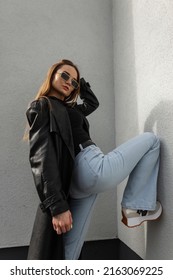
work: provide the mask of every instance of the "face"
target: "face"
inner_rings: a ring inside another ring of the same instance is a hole
[[[59,69],[58,69],[54,76],[52,83],[52,88],[51,95],[54,95],[59,99],[63,100],[69,96],[75,88],[74,89],[75,81],[77,81],[77,73],[76,69],[72,66],[68,65],[64,65]],[[67,73],[69,75],[69,79],[67,80],[65,80],[62,74],[63,72]]]

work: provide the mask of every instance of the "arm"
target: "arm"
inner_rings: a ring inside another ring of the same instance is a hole
[[[54,230],[59,234],[64,233],[72,228],[72,218],[66,198],[64,193],[62,189],[62,185],[57,160],[57,156],[54,148],[52,136],[50,132],[49,125],[49,110],[47,102],[44,100],[39,100],[32,103],[26,114],[30,127],[29,137],[30,143],[30,162],[33,175],[38,194],[42,203],[40,205],[43,211],[49,209],[52,216],[52,222]]]
[[[86,116],[87,116],[97,109],[98,105],[99,107],[99,102],[95,95],[94,94],[90,87],[90,84],[85,81],[84,78],[81,78],[80,81],[80,97],[83,101],[83,103],[81,104],[77,104],[76,107],[79,110]]]
[[[30,162],[33,175],[37,191],[41,201],[41,207],[43,211],[49,209],[52,216],[55,216],[69,210],[69,207],[64,193],[62,188],[62,184],[59,170],[58,161],[58,155],[56,154],[53,142],[53,136],[50,131],[49,126],[49,110],[47,102],[45,99],[40,99],[32,103],[26,114],[30,127],[29,135],[30,145]]]

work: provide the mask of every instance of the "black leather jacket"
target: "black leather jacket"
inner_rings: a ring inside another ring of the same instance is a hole
[[[74,148],[69,117],[66,108],[61,101],[54,97],[49,97],[47,98],[41,98],[32,102],[29,107],[26,113],[30,129],[29,133],[30,149],[30,153],[29,157],[32,171],[37,191],[41,202],[40,206],[43,212],[48,210],[54,216],[68,210],[69,209],[68,200],[68,196],[74,158]],[[91,89],[89,84],[81,77],[80,84],[80,97],[84,102],[81,104],[76,104],[75,108],[81,112],[84,118],[88,131],[89,129],[89,125],[87,120],[85,117],[94,111],[99,105],[98,101]]]

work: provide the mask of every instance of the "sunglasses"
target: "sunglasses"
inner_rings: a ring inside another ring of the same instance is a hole
[[[68,81],[71,77],[70,76],[67,72],[57,72],[64,81]],[[79,83],[73,78],[72,80],[71,78],[71,84],[75,90],[76,89],[79,87]]]

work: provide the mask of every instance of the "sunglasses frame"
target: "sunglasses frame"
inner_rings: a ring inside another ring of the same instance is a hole
[[[64,81],[68,81],[70,79],[70,75],[66,72],[64,71],[62,72],[57,72]],[[71,80],[71,84],[75,90],[77,90],[79,86],[79,84],[73,77]],[[64,75],[66,76],[63,76]]]

